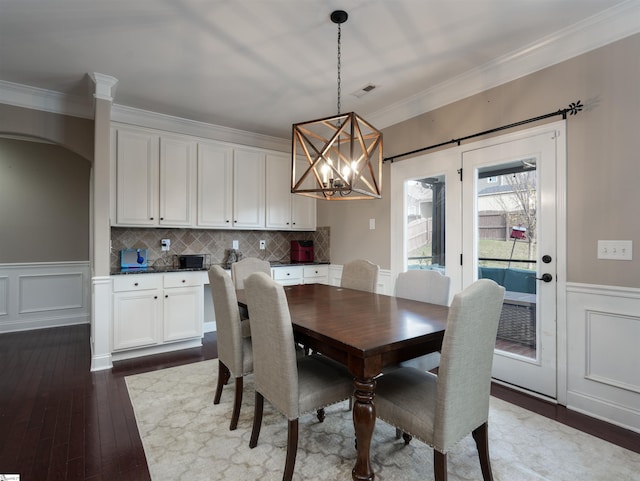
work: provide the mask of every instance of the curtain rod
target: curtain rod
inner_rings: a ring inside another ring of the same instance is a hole
[[[436,148],[450,144],[456,143],[460,145],[462,141],[507,129],[560,115],[566,120],[567,114],[572,115],[577,115],[584,107],[579,99],[577,102],[572,103],[566,108],[553,112],[503,126],[484,131],[432,145],[407,152],[384,158],[382,162],[389,162],[393,163],[396,159]]]

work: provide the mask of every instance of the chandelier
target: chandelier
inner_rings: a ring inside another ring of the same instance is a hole
[[[331,21],[338,25],[338,40],[337,111],[337,115],[312,121],[293,124],[292,131],[292,173],[291,192],[316,198],[330,200],[351,200],[381,198],[382,152],[382,133],[354,112],[341,114],[341,24],[347,21],[348,15],[345,11],[338,10],[331,13]]]

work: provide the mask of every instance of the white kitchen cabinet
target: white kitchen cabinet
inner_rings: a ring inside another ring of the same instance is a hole
[[[316,230],[316,200],[309,197],[291,193],[291,161],[290,156],[274,154],[267,154],[266,161],[266,225],[267,229],[288,230]]]
[[[115,148],[116,152],[116,225],[155,226],[158,222],[158,197],[159,193],[158,174],[159,135],[144,130],[128,128],[119,128],[114,131],[116,138]]]
[[[143,347],[158,344],[161,340],[162,333],[157,319],[162,319],[162,275],[132,275],[114,278],[114,293],[113,328],[112,332],[113,338],[113,350],[119,350]]]
[[[163,341],[167,342],[197,337],[202,337],[204,316],[203,282],[197,273],[186,272],[184,273],[173,273],[164,275],[164,285],[163,320],[164,332]]]
[[[116,143],[116,215],[115,224],[126,226],[149,226],[184,227],[192,226],[195,221],[195,209],[196,143],[186,136],[159,135],[152,131],[127,127],[119,127],[115,129]]]
[[[265,155],[264,151],[235,148],[233,154],[233,227],[245,229],[265,229]]]
[[[329,274],[328,265],[289,265],[283,266],[272,267],[272,278],[283,285],[309,284],[316,283],[328,284]]]
[[[295,285],[303,283],[303,266],[284,266],[280,267],[272,267],[272,276],[274,280],[283,285]]]
[[[233,149],[228,146],[216,143],[198,142],[198,167],[197,226],[229,229],[233,227]]]
[[[202,337],[204,312],[203,287],[204,283],[198,272],[178,272],[161,274],[133,274],[113,277],[113,296],[114,308],[112,336],[113,341],[112,350],[117,351],[151,347],[174,342]]]
[[[189,227],[195,223],[196,202],[196,177],[197,173],[196,156],[197,143],[188,138],[176,137],[162,135],[160,140],[159,177],[160,184],[159,193],[159,219],[158,223],[160,226]]]
[[[313,265],[311,266],[303,266],[303,283],[306,284],[316,283],[323,284],[329,284],[329,280],[328,265]]]

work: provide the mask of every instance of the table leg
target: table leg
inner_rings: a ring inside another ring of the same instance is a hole
[[[354,379],[354,384],[355,388],[354,393],[355,400],[353,408],[353,414],[354,426],[357,444],[357,460],[352,472],[352,479],[355,481],[371,481],[375,478],[370,461],[370,446],[376,419],[374,402],[375,388],[376,383],[374,379],[369,378],[367,379]]]

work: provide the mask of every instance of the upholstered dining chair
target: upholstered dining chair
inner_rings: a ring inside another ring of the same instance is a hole
[[[345,264],[344,264],[342,272],[341,283],[341,287],[354,289],[376,293],[377,282],[379,270],[379,266],[363,259],[358,259]]]
[[[466,435],[471,433],[475,441],[479,456],[481,469],[484,481],[493,481],[488,444],[488,419],[493,352],[505,289],[489,279],[480,279],[453,297],[443,341],[438,375],[408,367],[401,367],[377,379],[376,396],[376,416],[411,436],[418,438],[434,448],[434,472],[436,481],[447,481],[447,452]]]
[[[254,368],[255,402],[253,426],[249,445],[253,449],[257,444],[261,426],[265,398],[280,412],[288,418],[287,450],[283,481],[288,481],[292,479],[297,451],[299,425],[298,420],[301,415],[309,412],[318,411],[318,418],[321,422],[324,418],[323,407],[348,399],[353,392],[353,379],[343,367],[325,358],[315,355],[298,357],[295,352],[293,332],[287,299],[283,287],[264,273],[254,273],[245,280],[245,292],[252,323],[252,333],[255,364]]]
[[[213,300],[217,331],[218,361],[218,377],[216,390],[214,398],[214,404],[219,404],[221,397],[223,386],[227,384],[232,374],[235,381],[235,394],[234,405],[229,430],[236,430],[243,398],[243,376],[253,372],[253,357],[251,337],[243,337],[236,293],[231,277],[220,267],[215,265],[210,268],[208,273]]]
[[[271,266],[268,261],[259,259],[254,257],[248,257],[232,264],[231,265],[231,277],[236,289],[244,289],[244,279],[249,275],[255,272],[263,272],[271,276]],[[239,307],[241,319],[242,319],[242,332],[244,337],[250,337],[251,333],[247,309],[243,307]]]
[[[236,289],[244,289],[244,281],[246,277],[255,272],[263,272],[271,276],[271,266],[269,262],[255,257],[247,257],[237,262],[231,264],[231,277],[234,283]]]
[[[395,285],[395,296],[397,297],[435,304],[442,305],[449,305],[450,289],[451,278],[446,276],[435,270],[418,269],[399,273]],[[439,365],[440,359],[440,352],[434,352],[415,359],[403,362],[401,365],[413,367],[426,371],[434,369]]]

